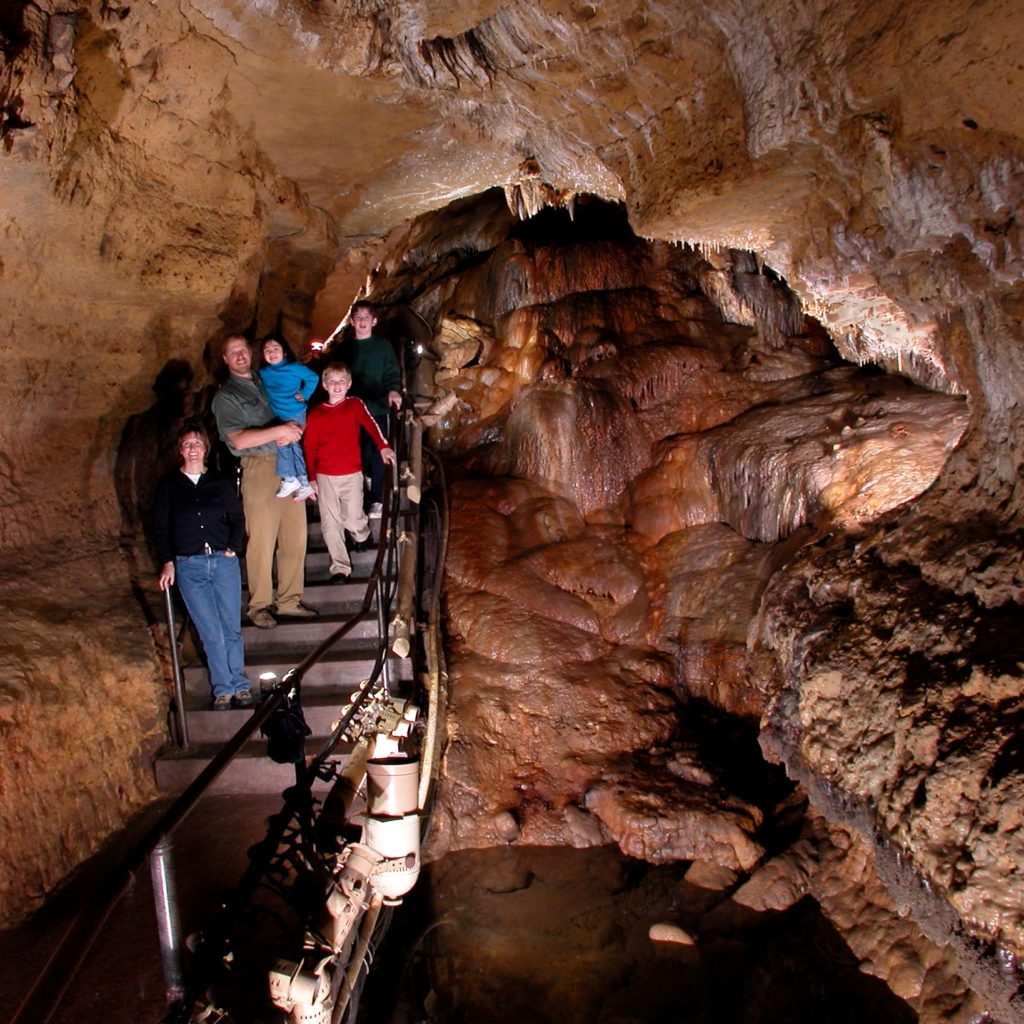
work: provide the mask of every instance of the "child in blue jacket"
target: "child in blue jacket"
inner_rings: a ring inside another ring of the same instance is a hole
[[[305,424],[307,403],[317,386],[318,378],[314,372],[296,360],[293,352],[286,342],[275,337],[268,337],[262,344],[262,365],[258,372],[270,406],[275,416],[283,421],[291,421],[301,426]],[[277,448],[276,473],[283,479],[276,495],[280,499],[291,495],[294,501],[304,501],[314,495],[314,489],[310,486],[301,443],[295,442]]]

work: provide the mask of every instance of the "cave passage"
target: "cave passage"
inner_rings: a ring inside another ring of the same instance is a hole
[[[823,327],[805,313],[783,279],[747,252],[709,252],[636,238],[621,207],[584,197],[518,222],[494,191],[421,219],[381,264],[371,288],[399,331],[404,307],[432,326],[425,419],[449,469],[452,516],[445,603],[451,682],[451,737],[435,827],[431,887],[423,895],[422,980],[451,1020],[704,1020],[855,1019],[912,1020],[915,1010],[854,968],[870,944],[880,974],[908,937],[888,935],[881,921],[856,932],[857,900],[885,900],[860,840],[826,824],[757,748],[754,722],[767,708],[771,665],[754,642],[762,599],[776,574],[831,535],[863,536],[883,516],[919,495],[937,477],[968,422],[964,400],[873,367],[845,364]],[[683,926],[695,945],[670,948],[647,937],[658,922]]]
[[[430,993],[448,1020],[712,1020],[724,1013],[734,1020],[914,1020],[913,1009],[859,970],[832,874],[848,855],[849,838],[829,830],[778,765],[766,763],[757,746],[756,718],[766,710],[767,665],[751,644],[760,602],[775,573],[831,532],[861,534],[879,517],[919,494],[937,475],[967,423],[964,401],[869,367],[844,364],[823,327],[804,313],[783,280],[748,252],[709,252],[636,238],[621,207],[585,197],[519,222],[496,190],[421,219],[380,265],[371,285],[384,332],[401,346],[426,345],[413,379],[432,443],[448,464],[452,518],[446,601],[453,725],[431,854],[436,859],[369,1002],[378,1008],[398,992],[414,1007]],[[125,433],[119,464],[126,535],[144,538],[149,497],[174,419],[209,398],[192,390],[186,361],[151,411]],[[680,927],[692,944],[653,943],[647,930],[658,924]]]
[[[0,8],[0,290],[4,415],[0,420],[0,734],[0,886],[4,927],[26,921],[82,863],[156,799],[168,700],[160,619],[147,536],[152,483],[171,457],[166,438],[180,414],[207,409],[223,332],[280,333],[296,348],[331,331],[358,295],[378,303],[381,332],[421,357],[413,382],[430,443],[449,469],[452,524],[444,605],[451,730],[430,841],[439,897],[437,926],[417,949],[438,1005],[454,1016],[479,1004],[434,982],[454,959],[451,884],[460,874],[535,880],[492,897],[510,906],[592,877],[621,895],[655,893],[609,950],[636,949],[630,972],[587,1005],[628,1020],[615,995],[674,957],[653,984],[688,986],[696,963],[721,982],[731,942],[742,954],[732,1014],[747,1014],[741,995],[803,975],[763,937],[805,927],[837,970],[811,959],[842,1007],[842,963],[883,984],[924,1024],[1024,1024],[1024,671],[1019,653],[1024,597],[1024,105],[1024,15],[1013,0],[623,4],[376,0],[372,3],[14,0]],[[717,916],[757,915],[743,933],[713,927],[698,906]],[[810,976],[797,997],[830,1015]],[[734,729],[761,754],[731,760]]]

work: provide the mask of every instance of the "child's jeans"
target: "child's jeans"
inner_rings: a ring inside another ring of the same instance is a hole
[[[297,478],[302,485],[308,486],[307,467],[300,442],[294,442],[277,448],[276,463],[276,474],[283,479],[292,478]]]
[[[276,474],[283,479],[297,478],[304,487],[309,485],[307,469],[301,442],[293,442],[277,448],[276,461]],[[297,417],[293,420],[301,426],[305,423],[305,413]]]

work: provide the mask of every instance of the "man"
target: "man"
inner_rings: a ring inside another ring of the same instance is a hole
[[[275,423],[262,385],[252,369],[252,353],[246,339],[238,335],[226,337],[221,353],[230,375],[214,397],[212,405],[220,437],[242,464],[242,497],[248,540],[245,558],[250,596],[247,615],[254,626],[267,629],[277,625],[271,606],[274,602],[272,571],[276,548],[278,589],[276,607],[278,617],[314,618],[318,613],[301,602],[307,534],[305,504],[277,498],[276,448],[301,439],[302,429],[294,423]]]
[[[352,396],[363,400],[384,436],[388,436],[388,407],[398,409],[401,405],[401,372],[390,342],[372,334],[377,321],[372,305],[362,300],[353,304],[351,316],[354,338],[341,346],[340,359],[350,367],[352,378]],[[368,518],[381,518],[384,474],[384,464],[372,439],[364,431],[361,443],[364,464],[370,477]]]

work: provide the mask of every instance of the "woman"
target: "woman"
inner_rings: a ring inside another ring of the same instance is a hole
[[[157,486],[154,514],[154,530],[158,561],[162,566],[158,581],[162,591],[176,581],[202,641],[209,669],[215,711],[251,707],[254,699],[244,672],[244,652],[241,631],[241,580],[237,553],[244,541],[244,518],[241,503],[230,479],[205,471],[209,442],[200,420],[187,420],[178,433],[177,444],[182,466],[162,477]]]

